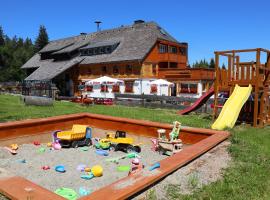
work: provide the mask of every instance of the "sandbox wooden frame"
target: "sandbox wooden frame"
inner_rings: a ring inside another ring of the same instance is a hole
[[[114,199],[127,199],[145,190],[145,189],[201,155],[229,137],[230,133],[227,131],[218,131],[209,129],[186,127],[182,127],[180,137],[183,141],[183,143],[192,144],[173,156],[168,157],[160,161],[161,168],[158,169],[158,173],[152,174],[148,176],[144,176],[140,174],[136,174],[121,179],[92,193],[92,194],[80,198],[81,200]],[[21,142],[32,141],[32,137],[37,137],[43,133],[50,131],[61,129],[70,129],[73,124],[86,124],[94,127],[106,129],[118,130],[120,126],[122,130],[143,136],[152,137],[157,137],[157,129],[165,129],[167,133],[172,129],[172,125],[162,123],[116,117],[86,113],[81,113],[79,114],[74,114],[52,117],[19,121],[12,122],[0,123],[0,144],[4,141],[21,140]],[[15,176],[13,177],[0,179],[0,192],[12,199],[26,199],[29,194],[24,188],[31,188],[34,190],[31,194],[34,199],[44,200],[50,199],[59,200],[63,198],[44,188],[36,184],[21,177]],[[122,188],[116,186],[127,181],[132,181],[133,185],[128,185]]]

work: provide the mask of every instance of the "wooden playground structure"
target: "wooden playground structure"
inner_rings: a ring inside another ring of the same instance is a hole
[[[251,112],[251,117],[249,122],[253,124],[254,127],[262,127],[270,124],[270,107],[269,103],[270,93],[270,51],[266,49],[258,48],[256,49],[233,50],[227,51],[219,51],[215,52],[215,70],[216,74],[215,85],[215,94],[214,105],[213,118],[217,118],[218,114],[219,102],[218,104],[219,96],[220,92],[227,92],[231,94],[236,84],[242,87],[246,87],[250,84],[253,88],[252,90],[251,101],[247,102],[249,109],[250,114]],[[244,58],[249,57],[252,53],[255,57],[255,61],[243,62]],[[227,66],[220,67],[220,64],[223,59],[225,59]],[[242,56],[246,53],[246,57]]]

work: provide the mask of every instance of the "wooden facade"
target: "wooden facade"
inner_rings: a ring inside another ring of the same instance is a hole
[[[206,87],[207,89],[210,87],[210,83],[213,82],[214,76],[214,69],[195,69],[187,67],[188,57],[188,45],[185,43],[176,43],[163,40],[158,40],[149,53],[148,53],[143,61],[132,61],[103,63],[93,64],[79,64],[78,66],[72,67],[77,70],[70,70],[70,75],[72,78],[74,85],[74,90],[76,95],[79,95],[77,88],[79,83],[92,79],[97,78],[101,76],[109,76],[114,78],[126,80],[147,79],[158,79],[156,78],[166,79],[175,83],[176,83],[177,87],[176,93],[179,94],[180,93],[179,84],[184,81],[193,81],[197,82],[202,80],[208,83]],[[163,49],[160,49],[162,45]]]
[[[218,94],[223,91],[227,91],[231,94],[236,84],[240,86],[245,86],[252,85],[253,89],[252,94],[253,101],[252,110],[253,115],[252,118],[252,122],[254,126],[262,126],[270,124],[270,107],[269,103],[270,93],[270,51],[265,49],[258,48],[256,49],[247,49],[241,50],[223,51],[215,52],[216,67],[215,68],[216,73],[215,86],[215,99],[213,117],[217,117],[218,111]],[[241,62],[241,55],[244,53],[254,53],[256,61]],[[225,57],[227,61],[227,68],[220,68],[220,65],[219,65],[221,57]]]

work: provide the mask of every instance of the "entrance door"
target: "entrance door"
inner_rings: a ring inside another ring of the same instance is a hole
[[[175,82],[174,84],[171,88],[171,96],[176,96],[177,94],[177,85]]]

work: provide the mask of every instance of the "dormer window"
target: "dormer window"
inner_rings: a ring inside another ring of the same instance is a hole
[[[101,42],[99,43],[91,44],[87,46],[80,49],[80,52],[82,56],[90,56],[104,54],[109,54],[111,53],[118,47],[119,43],[119,42],[114,43],[108,42]]]

